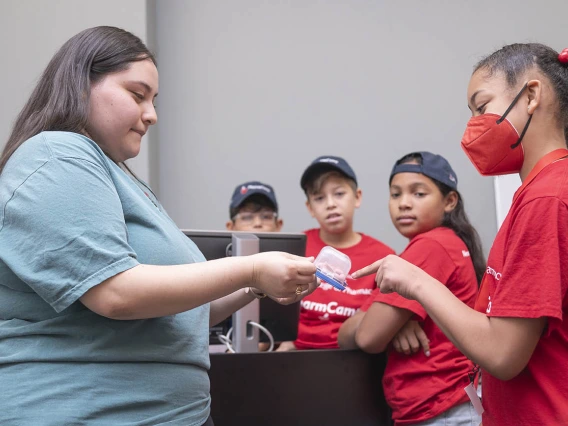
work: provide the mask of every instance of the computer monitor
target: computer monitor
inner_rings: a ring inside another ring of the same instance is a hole
[[[306,235],[302,233],[281,233],[259,232],[188,230],[182,231],[196,244],[207,260],[213,260],[232,255],[232,234],[253,234],[259,238],[259,252],[276,251],[281,251],[301,256],[305,256],[306,242]],[[270,331],[276,342],[296,340],[300,304],[281,305],[269,298],[260,299],[259,310],[259,322]],[[231,316],[228,319],[210,329],[210,344],[220,344],[216,336],[220,334],[226,335],[231,325]],[[269,338],[263,333],[259,333],[260,342],[267,342]]]

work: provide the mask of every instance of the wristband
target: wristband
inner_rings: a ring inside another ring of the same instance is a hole
[[[264,293],[258,293],[251,287],[246,287],[244,290],[246,294],[248,294],[252,296],[257,299],[262,299],[266,297],[267,295]]]

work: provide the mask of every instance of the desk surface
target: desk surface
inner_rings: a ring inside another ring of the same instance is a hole
[[[212,416],[216,426],[241,424],[249,426],[258,425],[285,426],[296,425],[322,426],[367,425],[390,425],[390,413],[383,394],[381,381],[386,359],[384,355],[369,355],[359,351],[331,350],[303,351],[244,354],[211,354],[211,373]]]

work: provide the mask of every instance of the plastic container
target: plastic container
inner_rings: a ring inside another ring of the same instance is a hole
[[[316,258],[314,263],[317,269],[316,272],[316,276],[327,283],[340,290],[344,290],[347,285],[345,280],[348,275],[351,268],[351,262],[349,257],[343,253],[329,246],[325,246],[320,252]]]

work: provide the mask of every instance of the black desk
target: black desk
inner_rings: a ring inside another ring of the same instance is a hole
[[[391,425],[390,412],[383,396],[381,381],[386,359],[384,355],[368,355],[359,351],[331,350],[304,351],[245,354],[211,354],[211,369],[209,375],[211,380],[212,416],[216,426],[241,425],[251,426],[256,425],[286,426],[297,425],[322,426],[369,425]]]

